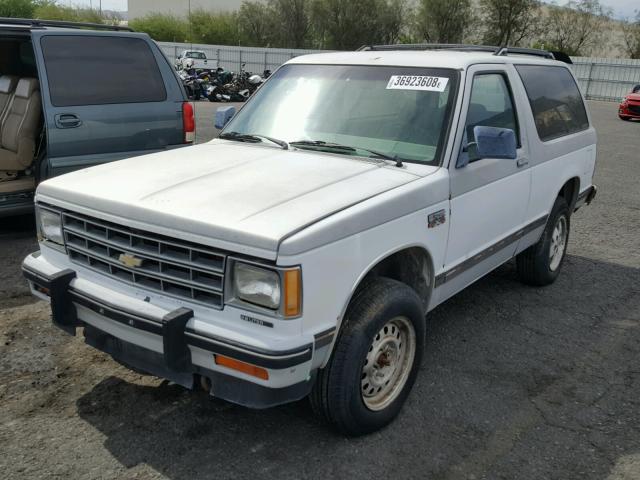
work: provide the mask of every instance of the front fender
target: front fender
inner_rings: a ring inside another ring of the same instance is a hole
[[[345,312],[356,289],[365,276],[382,261],[397,252],[407,248],[419,248],[428,253],[431,265],[431,274],[434,278],[442,271],[448,233],[448,222],[430,229],[428,223],[428,216],[432,213],[443,210],[449,215],[448,180],[445,189],[434,185],[432,192],[448,192],[438,201],[380,224],[352,233],[347,229],[339,230],[338,225],[361,225],[363,220],[358,217],[358,212],[366,212],[367,217],[372,215],[369,206],[373,208],[381,201],[379,197],[371,201],[346,210],[320,222],[301,234],[309,237],[316,231],[321,239],[329,235],[325,229],[330,229],[342,237],[312,249],[287,255],[279,253],[277,261],[279,265],[302,265],[303,287],[303,332],[316,332],[341,326]],[[314,366],[324,366],[332,351],[329,347],[320,364]],[[423,199],[428,198],[429,183],[423,185]]]

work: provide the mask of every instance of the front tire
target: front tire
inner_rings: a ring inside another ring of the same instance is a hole
[[[554,282],[558,276],[563,265],[569,238],[570,224],[570,210],[564,198],[558,196],[549,216],[545,229],[539,241],[516,256],[517,273],[520,280],[526,284],[536,286],[545,286]]]
[[[381,277],[369,281],[358,290],[347,311],[342,328],[328,365],[320,371],[310,397],[314,411],[344,434],[354,436],[366,434],[384,427],[396,417],[409,394],[415,380],[422,359],[425,341],[425,321],[422,303],[416,293],[404,283]]]

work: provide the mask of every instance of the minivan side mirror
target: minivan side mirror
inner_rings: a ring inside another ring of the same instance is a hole
[[[515,131],[511,129],[485,126],[477,126],[473,128],[475,140],[476,141],[465,145],[456,165],[457,169],[466,166],[469,162],[469,158],[468,151],[470,146],[475,146],[476,154],[475,160],[487,158],[506,159],[517,159],[517,141]]]
[[[216,112],[215,121],[215,128],[222,130],[231,119],[235,115],[236,111],[235,107],[231,106],[226,107],[219,107]]]

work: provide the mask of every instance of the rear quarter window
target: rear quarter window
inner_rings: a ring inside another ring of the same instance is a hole
[[[532,110],[537,130],[541,141],[547,141],[589,129],[589,124],[585,106],[577,85],[571,73],[565,67],[547,66],[516,65],[516,69],[523,81]]]
[[[52,104],[58,107],[86,105],[98,105],[164,101],[167,97],[164,81],[153,54],[147,42],[137,38],[106,36],[55,35],[42,37],[41,41]]]

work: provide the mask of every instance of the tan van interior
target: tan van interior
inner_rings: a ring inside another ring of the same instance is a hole
[[[35,160],[39,157],[44,144],[41,95],[33,49],[29,38],[0,39],[0,195],[34,190],[36,181],[36,171]]]

